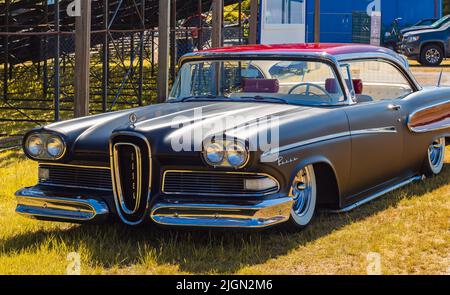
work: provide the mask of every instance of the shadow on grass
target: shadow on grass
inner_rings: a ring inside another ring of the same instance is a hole
[[[291,232],[276,228],[258,232],[250,231],[206,230],[184,230],[162,229],[155,226],[148,226],[137,228],[132,228],[119,224],[114,224],[94,226],[75,226],[65,230],[56,230],[40,231],[28,234],[21,234],[7,239],[0,250],[6,254],[12,254],[22,251],[33,252],[46,245],[51,248],[57,250],[62,243],[69,249],[76,251],[79,247],[87,250],[89,257],[89,263],[93,266],[97,266],[106,268],[115,266],[123,268],[137,264],[152,266],[170,265],[178,267],[178,271],[193,273],[232,273],[244,266],[249,266],[263,263],[270,259],[283,255],[296,248],[303,246],[351,223],[362,220],[378,212],[397,205],[401,200],[424,195],[448,183],[450,176],[450,164],[446,164],[442,175],[425,181],[407,186],[346,214],[320,214],[313,224],[303,231],[297,232]]]

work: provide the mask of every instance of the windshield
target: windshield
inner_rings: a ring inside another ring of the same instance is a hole
[[[200,61],[185,63],[180,70],[168,100],[193,100],[216,99],[245,100],[254,99],[306,105],[328,105],[337,104],[344,101],[344,95],[335,72],[331,66],[324,62],[303,60],[217,60],[213,61]]]
[[[450,18],[449,14],[448,16],[445,16],[438,20],[432,24],[432,27],[436,27],[435,28],[439,27],[445,23],[450,19]]]

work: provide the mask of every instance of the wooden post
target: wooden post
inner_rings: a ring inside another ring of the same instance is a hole
[[[59,122],[60,118],[60,48],[61,44],[60,31],[60,8],[59,1],[55,1],[55,30],[57,33],[55,40],[55,45],[54,68],[54,120]]]
[[[170,38],[170,70],[170,77],[173,81],[175,78],[176,73],[177,53],[177,46],[176,41],[177,43],[176,34],[176,27],[177,13],[177,9],[176,0],[170,0],[172,1],[171,6],[171,12],[170,29],[171,33]]]
[[[170,31],[170,11],[171,1],[165,0],[159,0],[159,12],[158,35],[158,102],[164,102],[167,98],[169,91],[169,72],[170,38],[169,39]]]
[[[223,19],[223,0],[213,0],[212,9],[212,15],[213,13],[212,22],[212,46],[213,48],[220,47],[223,45],[222,39]]]
[[[259,13],[258,0],[251,0],[250,7],[250,14],[249,35],[249,44],[255,44],[257,43],[258,35],[258,15]]]
[[[103,37],[102,63],[102,112],[106,112],[107,110],[108,93],[109,71],[109,0],[104,0],[103,3],[104,7],[103,8],[103,26],[105,31]]]
[[[90,54],[91,23],[91,0],[81,1],[81,16],[76,16],[75,43],[75,100],[74,105],[75,109],[74,111],[75,117],[80,117],[89,115],[89,93],[90,86],[89,82]]]
[[[197,48],[198,50],[202,50],[203,44],[203,9],[202,0],[198,0],[197,9],[199,18],[198,29],[198,37],[197,35],[198,41]]]
[[[319,43],[320,41],[320,0],[315,0],[314,20],[314,41],[315,43]]]

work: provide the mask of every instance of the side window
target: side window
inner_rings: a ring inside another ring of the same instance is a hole
[[[354,61],[356,62],[349,62],[351,74],[353,80],[360,80],[362,87],[362,91],[357,92],[356,97],[359,103],[365,102],[385,100],[400,98],[402,98],[413,92],[413,91],[408,81],[396,67],[387,62],[381,61]]]

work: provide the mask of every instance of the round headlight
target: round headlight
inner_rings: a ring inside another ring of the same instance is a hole
[[[214,164],[218,164],[222,162],[224,158],[224,151],[223,146],[217,143],[209,143],[205,148],[206,158],[209,163]]]
[[[64,144],[62,140],[58,137],[54,136],[52,136],[48,138],[47,143],[47,153],[52,157],[57,158],[61,156],[63,154],[64,150]]]
[[[36,157],[40,155],[43,152],[44,146],[43,142],[40,136],[38,135],[32,135],[27,139],[26,143],[26,147],[25,145],[27,151],[31,156]]]
[[[227,159],[230,165],[234,167],[239,167],[243,165],[247,160],[248,154],[244,146],[240,144],[232,142],[228,144],[226,149],[227,155]]]

